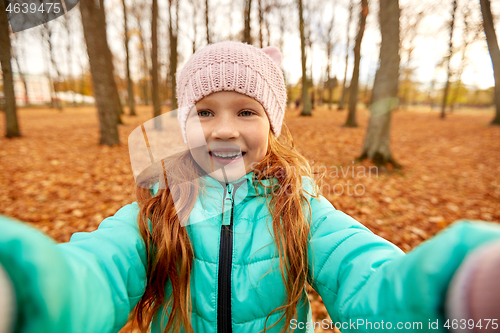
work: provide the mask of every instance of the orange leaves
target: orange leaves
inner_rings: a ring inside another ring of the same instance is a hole
[[[389,240],[407,252],[419,244],[458,219],[479,219],[500,222],[500,127],[485,126],[491,119],[492,115],[452,114],[444,122],[434,113],[416,113],[399,111],[393,113],[391,140],[392,155],[405,169],[390,174],[379,170],[378,175],[366,176],[339,173],[338,177],[329,172],[320,185],[324,195],[337,208],[352,216],[380,236]],[[298,149],[319,168],[359,166],[369,167],[367,160],[360,164],[351,163],[360,155],[369,113],[362,109],[358,114],[359,128],[342,128],[346,115],[346,111],[340,112],[321,109],[313,111],[313,117],[300,117],[289,111],[284,119],[292,133]],[[314,321],[324,319],[325,311],[318,295],[310,290]],[[362,185],[366,191],[361,195],[354,195],[334,193],[333,189],[347,186],[348,183]]]
[[[311,117],[298,117],[295,110],[287,111],[285,122],[292,133],[297,149],[310,160],[315,170],[327,172],[320,186],[324,195],[337,208],[352,216],[376,233],[408,251],[458,219],[479,219],[500,222],[500,128],[487,126],[492,115],[451,114],[443,121],[434,113],[393,112],[391,142],[392,156],[403,166],[403,170],[390,173],[373,167],[368,161],[352,163],[361,152],[368,116],[366,110],[358,110],[359,128],[342,128],[347,111],[340,112],[317,108]],[[47,233],[58,241],[67,241],[74,232],[95,230],[103,219],[113,214],[122,206],[135,200],[133,180],[126,143],[129,133],[140,124],[152,117],[151,107],[138,107],[138,117],[123,116],[125,124],[119,127],[122,145],[113,147],[98,146],[98,126],[95,108],[66,108],[63,113],[48,109],[19,109],[20,126],[26,137],[10,140],[0,137],[0,213],[23,220]],[[329,317],[319,296],[309,288],[311,303],[315,322]],[[0,127],[5,128],[4,118],[0,116]]]
[[[58,241],[67,241],[74,232],[95,230],[104,218],[113,214],[122,206],[134,200],[134,184],[126,144],[119,147],[98,146],[98,126],[95,108],[65,108],[63,113],[48,109],[19,109],[19,116],[25,137],[11,141],[0,137],[0,213],[25,221],[46,232]],[[139,124],[147,120],[150,112],[144,107],[140,116],[135,118],[124,116],[127,125],[120,127],[121,142],[127,142],[128,133]],[[4,118],[0,118],[0,126],[4,127]]]

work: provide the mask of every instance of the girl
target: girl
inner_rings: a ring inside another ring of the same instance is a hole
[[[178,121],[189,150],[162,160],[153,187],[144,185],[148,177],[137,176],[137,201],[120,209],[115,215],[104,220],[95,232],[74,234],[69,243],[57,245],[45,236],[18,223],[3,219],[0,223],[0,290],[13,292],[17,312],[14,323],[15,332],[117,332],[126,323],[131,311],[143,331],[160,332],[313,332],[315,328],[340,328],[342,332],[399,329],[440,332],[450,329],[484,329],[487,320],[490,331],[498,328],[500,260],[499,254],[500,227],[494,224],[461,222],[454,225],[406,255],[393,244],[375,235],[357,221],[337,210],[317,192],[308,162],[294,148],[290,133],[282,125],[287,97],[280,65],[281,55],[275,47],[260,49],[238,42],[223,42],[210,45],[196,52],[177,75]],[[311,311],[305,288],[306,280],[320,294],[333,322],[311,323]],[[157,142],[149,141],[146,150],[153,151]]]

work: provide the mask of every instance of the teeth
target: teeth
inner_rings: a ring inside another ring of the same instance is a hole
[[[229,153],[217,152],[212,152],[212,156],[213,155],[216,157],[223,158],[234,159],[239,157],[242,156],[242,153]]]

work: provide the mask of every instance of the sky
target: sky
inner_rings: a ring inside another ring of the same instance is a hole
[[[438,87],[444,84],[447,76],[444,68],[436,70],[436,66],[447,53],[449,32],[446,22],[450,18],[451,5],[437,0],[400,0],[400,6],[407,9],[408,16],[411,21],[418,10],[431,8],[420,24],[415,42],[415,48],[410,65],[415,68],[413,79],[426,85],[435,78]],[[344,75],[348,0],[327,1],[323,0],[311,0],[307,2],[310,10],[306,11],[308,21],[312,22],[313,40],[312,54],[308,55],[308,69],[312,60],[313,79],[316,83],[324,77],[326,62],[325,45],[318,38],[318,26],[325,25],[334,14],[334,30],[331,36],[335,43],[332,64],[332,74],[342,81]],[[482,89],[494,86],[493,71],[484,35],[482,32],[468,50],[468,63],[462,75],[463,82],[470,86]],[[360,85],[372,84],[377,67],[380,38],[378,23],[378,1],[371,1],[369,13],[361,50]],[[289,8],[284,13],[286,28],[282,53],[282,66],[289,82],[295,83],[301,78],[300,53],[300,43],[297,12],[290,1]],[[212,27],[218,39],[222,41],[243,28],[242,4],[236,3],[230,4],[230,0],[212,0],[213,8],[210,17]],[[40,36],[41,27],[36,27],[23,32],[16,33],[16,37],[20,40],[18,52],[21,56],[21,65],[29,74],[44,74],[47,68]],[[108,41],[117,61],[115,66],[119,74],[123,76],[125,72],[125,54],[123,44],[123,29],[121,0],[106,0],[108,31]],[[190,2],[182,1],[180,9],[179,70],[192,53],[193,15]],[[72,71],[76,74],[81,73],[81,64],[88,65],[79,13],[74,10],[67,14],[72,26],[71,45],[78,55],[72,61]],[[60,72],[68,72],[66,49],[67,36],[63,28],[63,17],[48,23],[54,30],[54,40]],[[140,55],[137,47],[138,38],[132,35],[131,43],[133,79],[138,79],[140,72]],[[462,6],[465,1],[459,1],[459,5],[453,42],[457,47],[461,45],[463,34]],[[280,21],[276,10],[270,20],[271,29],[271,45],[279,45],[280,34],[279,29]],[[352,49],[357,28],[358,12],[356,6],[350,32],[351,39],[349,68],[347,77],[349,81],[353,62]],[[201,47],[206,44],[202,13],[200,9],[197,18],[198,28],[197,46]],[[482,20],[478,1],[473,1],[469,9],[471,17],[476,21]],[[252,35],[258,37],[258,17],[254,4],[252,15]],[[159,41],[160,53],[166,58],[169,41],[164,38]],[[458,51],[451,61],[452,68],[458,68],[461,56]],[[500,13],[500,1],[492,0],[492,10],[494,14]],[[165,1],[160,1],[160,14],[165,20],[166,8]],[[141,0],[126,0],[130,10]],[[161,33],[166,36],[166,24],[159,26]],[[129,24],[133,29],[137,21],[129,18]],[[401,52],[403,66],[406,60],[405,52]],[[146,21],[146,30],[150,29]]]

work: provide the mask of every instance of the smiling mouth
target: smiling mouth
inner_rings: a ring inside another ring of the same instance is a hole
[[[223,159],[232,160],[239,158],[245,155],[247,153],[245,152],[223,152],[221,151],[217,152],[213,151],[209,151],[210,156]]]

